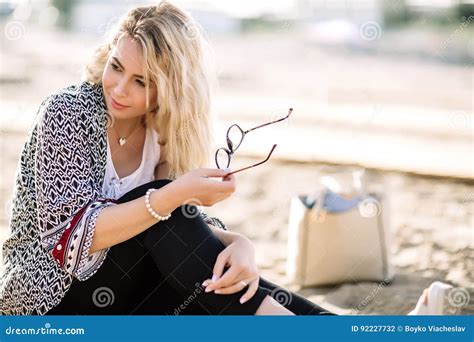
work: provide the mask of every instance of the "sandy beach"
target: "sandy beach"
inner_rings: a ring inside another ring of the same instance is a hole
[[[474,202],[472,114],[472,66],[448,65],[416,58],[353,54],[315,48],[301,36],[282,33],[277,40],[265,36],[221,37],[213,40],[220,66],[221,89],[216,93],[215,110],[219,119],[216,135],[222,140],[228,124],[238,122],[246,126],[272,118],[289,105],[299,104],[301,116],[292,123],[290,137],[301,137],[297,143],[281,141],[277,152],[268,163],[237,175],[237,192],[232,197],[204,211],[219,218],[233,231],[245,234],[255,243],[258,265],[263,276],[312,300],[319,305],[340,314],[403,315],[413,308],[423,289],[435,280],[445,281],[468,293],[461,307],[461,314],[474,314]],[[357,162],[367,168],[371,187],[385,195],[390,203],[392,242],[390,248],[396,276],[390,285],[368,282],[320,288],[301,288],[289,283],[285,270],[288,226],[289,204],[293,196],[309,193],[315,189],[321,171],[332,167],[342,170]],[[2,119],[0,134],[0,153],[2,157],[0,184],[0,241],[7,236],[15,172],[22,147],[38,106],[45,96],[79,80],[80,69],[96,42],[97,37],[38,31],[28,28],[22,40],[6,41],[8,49],[2,51],[1,89]],[[272,142],[267,136],[257,135],[245,143],[255,147],[252,151],[240,150],[233,161],[233,169],[259,161]],[[69,60],[63,60],[61,52],[67,50]],[[369,122],[358,116],[359,112],[369,117]],[[247,51],[251,51],[253,58],[249,61]],[[43,45],[34,44],[39,38]],[[394,121],[387,125],[388,116]],[[346,116],[336,115],[342,110]]]
[[[471,271],[474,267],[473,219],[474,211],[474,183],[446,178],[432,178],[394,172],[367,170],[372,188],[388,196],[391,204],[391,228],[393,235],[391,250],[396,275],[392,283],[387,285],[369,282],[320,288],[300,288],[289,283],[286,274],[286,257],[289,205],[292,196],[308,193],[311,188],[316,189],[318,175],[324,170],[337,167],[333,165],[271,161],[269,163],[239,174],[237,180],[237,191],[228,199],[211,207],[201,208],[208,214],[218,217],[233,231],[245,234],[255,243],[257,260],[262,276],[288,289],[294,290],[326,308],[341,314],[372,314],[395,315],[406,314],[415,304],[423,289],[435,280],[446,281],[457,287],[467,288],[471,301],[462,306],[462,314],[474,314],[474,278]],[[17,133],[2,133],[1,152],[3,158],[0,203],[3,209],[0,218],[0,232],[3,239],[8,233],[8,214],[15,170],[19,154],[26,135]],[[245,165],[253,163],[255,159],[237,158],[234,165]]]

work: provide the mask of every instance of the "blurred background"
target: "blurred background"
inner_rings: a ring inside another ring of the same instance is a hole
[[[290,107],[295,108],[290,120],[248,135],[231,163],[233,169],[264,159],[273,144],[279,143],[269,163],[239,174],[237,191],[231,198],[204,211],[223,220],[231,230],[244,233],[255,242],[258,262],[263,277],[295,290],[319,304],[338,313],[405,314],[414,306],[423,289],[434,280],[441,280],[467,290],[471,299],[474,285],[474,123],[473,114],[474,0],[289,0],[228,2],[216,1],[171,1],[190,12],[207,34],[215,53],[219,84],[214,94],[212,111],[215,116],[216,147],[224,146],[226,128],[236,122],[244,129],[284,116]],[[0,151],[2,157],[0,184],[0,240],[7,236],[15,172],[22,147],[41,101],[49,94],[79,81],[81,69],[101,41],[106,30],[113,25],[133,6],[155,4],[159,1],[55,0],[18,1],[0,1],[0,102],[1,106]],[[316,191],[320,174],[333,170],[346,170],[355,166],[365,168],[371,187],[389,198],[393,239],[390,247],[396,274],[392,284],[354,283],[322,288],[298,288],[289,283],[285,270],[289,208],[291,197]],[[462,304],[462,314],[474,314],[472,299]]]

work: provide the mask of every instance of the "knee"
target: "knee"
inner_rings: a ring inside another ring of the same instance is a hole
[[[127,202],[135,199],[145,195],[148,189],[153,188],[158,189],[172,182],[172,180],[168,179],[161,179],[159,180],[154,180],[145,184],[139,186],[131,190],[119,198],[118,202],[121,203]]]
[[[155,188],[159,188],[164,186],[172,182],[172,180],[168,179],[160,179],[158,180],[154,180],[144,185],[148,185],[148,188],[154,187]]]

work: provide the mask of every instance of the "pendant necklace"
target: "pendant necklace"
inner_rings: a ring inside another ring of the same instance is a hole
[[[119,137],[118,140],[119,145],[122,146],[126,144],[127,143],[127,139],[134,133],[136,129],[140,127],[140,123],[138,126],[133,129],[131,133],[126,136],[120,136],[120,135],[116,129],[115,125],[113,125],[113,127],[118,137]]]

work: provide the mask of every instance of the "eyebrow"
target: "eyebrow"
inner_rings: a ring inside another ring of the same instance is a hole
[[[117,63],[121,68],[125,70],[125,69],[118,59],[119,58],[117,58],[114,56],[111,57],[117,62]],[[135,76],[139,78],[143,79],[145,78],[141,75],[136,74],[132,75]]]

